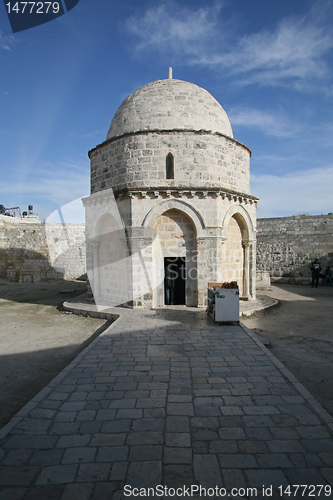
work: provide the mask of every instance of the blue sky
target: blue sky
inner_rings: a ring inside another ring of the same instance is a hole
[[[23,211],[31,203],[42,220],[62,206],[89,194],[90,167],[87,151],[105,140],[112,118],[124,98],[138,88],[152,81],[167,78],[167,68],[172,65],[174,78],[192,82],[208,90],[221,104],[228,114],[235,138],[251,148],[251,193],[259,197],[258,218],[332,212],[333,165],[333,2],[301,0],[144,1],[80,0],[77,6],[65,15],[49,23],[12,35],[4,5],[0,6],[0,162],[1,176],[0,203],[7,207],[20,206]]]

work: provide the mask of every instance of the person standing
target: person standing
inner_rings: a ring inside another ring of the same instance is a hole
[[[310,267],[312,274],[312,282],[311,286],[314,287],[318,288],[318,285],[319,277],[321,269],[321,265],[317,258],[316,257],[312,263],[311,263]]]

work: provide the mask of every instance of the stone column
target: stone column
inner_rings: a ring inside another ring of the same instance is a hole
[[[250,278],[250,295],[252,299],[256,299],[256,241],[255,239],[251,241],[250,242],[250,272],[249,270]]]
[[[248,241],[243,241],[244,255],[244,266],[243,287],[243,296],[248,298],[249,299],[251,298],[250,287],[250,242]]]

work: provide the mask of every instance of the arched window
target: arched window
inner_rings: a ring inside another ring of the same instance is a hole
[[[166,179],[174,179],[174,156],[171,154],[173,153],[168,153],[166,157]]]

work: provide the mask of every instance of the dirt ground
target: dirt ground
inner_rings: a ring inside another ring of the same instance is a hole
[[[3,280],[0,283],[0,428],[8,422],[16,412],[20,409],[65,367],[69,364],[84,347],[104,329],[106,321],[77,316],[60,311],[62,303],[70,297],[78,296],[85,291],[85,283],[76,281],[61,281],[26,284],[10,283]],[[309,390],[331,415],[333,415],[333,288],[320,286],[317,290],[306,286],[280,285],[259,292],[278,299],[279,305],[242,320],[245,325],[255,331],[270,342],[269,349],[300,381]]]
[[[8,282],[1,279],[0,284],[0,428],[4,425],[34,396],[74,359],[77,355],[103,328],[106,320],[87,318],[66,313],[60,311],[62,303],[69,298],[84,293],[86,286],[84,282],[74,281],[61,281],[25,284]]]
[[[333,294],[333,288],[329,286],[319,286],[318,289],[303,285],[276,285],[267,290],[260,291],[260,293],[279,299],[279,305],[258,313],[242,321],[247,327],[252,329],[271,343],[268,348],[294,375],[333,417]]]

